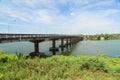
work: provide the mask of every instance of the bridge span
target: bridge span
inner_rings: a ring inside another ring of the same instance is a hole
[[[52,41],[52,45],[49,49],[49,51],[52,51],[54,56],[56,53],[56,51],[60,50],[56,47],[56,40],[61,40],[61,45],[58,47],[60,47],[62,52],[64,52],[64,48],[67,48],[68,51],[68,48],[72,46],[72,44],[74,44],[78,42],[83,40],[83,37],[74,35],[70,35],[58,34],[6,34],[2,33],[4,34],[0,34],[0,43],[16,42],[23,41],[28,41],[34,43],[34,52],[30,53],[30,56],[34,56],[43,55],[43,53],[39,52],[39,43],[44,41],[48,40]]]

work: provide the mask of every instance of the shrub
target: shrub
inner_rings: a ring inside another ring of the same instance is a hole
[[[3,80],[75,80],[79,79],[90,80],[99,80],[99,78],[103,79],[104,80],[108,79],[108,77],[110,77],[109,79],[116,79],[116,80],[120,78],[120,58],[111,58],[104,56],[99,55],[95,56],[67,56],[57,55],[59,56],[54,56],[42,58],[37,57],[32,59],[31,58],[25,59],[26,58],[21,58],[13,60],[8,60],[8,61],[4,63],[0,62],[0,78],[2,77]],[[9,56],[11,56],[10,54]],[[113,73],[115,74],[112,74]]]

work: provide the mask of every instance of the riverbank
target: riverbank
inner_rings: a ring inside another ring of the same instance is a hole
[[[119,80],[120,78],[120,58],[110,58],[105,56],[101,54],[102,55],[90,56],[68,56],[58,55],[49,57],[39,58],[37,57],[33,59],[30,58],[26,59],[24,55],[19,55],[19,56],[15,54],[5,54],[1,53],[0,56],[0,80],[37,80]],[[3,60],[6,59],[6,61]]]

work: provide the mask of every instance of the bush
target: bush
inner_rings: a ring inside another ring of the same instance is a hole
[[[2,78],[4,80],[76,80],[80,79],[87,80],[98,80],[102,79],[105,80],[109,78],[110,79],[116,79],[116,80],[120,78],[120,58],[110,58],[102,55],[92,56],[67,56],[57,55],[59,56],[54,56],[43,58],[37,58],[37,57],[32,59],[28,58],[29,59],[21,58],[13,60],[12,59],[7,61],[8,62],[2,63],[4,62],[0,62],[0,78]],[[9,56],[11,56],[10,54]],[[112,74],[113,73],[115,74]]]

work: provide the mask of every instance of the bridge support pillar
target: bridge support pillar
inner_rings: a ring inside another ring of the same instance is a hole
[[[34,52],[38,53],[39,51],[39,43],[40,42],[36,41],[32,43],[34,43]]]
[[[30,53],[30,56],[34,56],[32,57],[37,56],[44,55],[44,53],[40,52],[39,51],[39,43],[45,41],[43,40],[32,40],[34,41],[29,41],[33,43],[34,43],[34,52]]]
[[[72,46],[72,41],[71,37],[69,43],[71,49]]]
[[[68,49],[69,41],[67,37],[66,41],[66,45],[65,43],[66,46],[67,51]]]
[[[61,45],[58,47],[61,47],[61,52],[64,52],[64,47],[65,47],[64,43],[64,39],[62,37],[61,40]]]
[[[56,47],[56,39],[52,39],[52,47],[48,48],[50,49],[48,50],[53,52],[53,55],[55,55],[57,50],[58,52],[59,50],[60,49]]]

